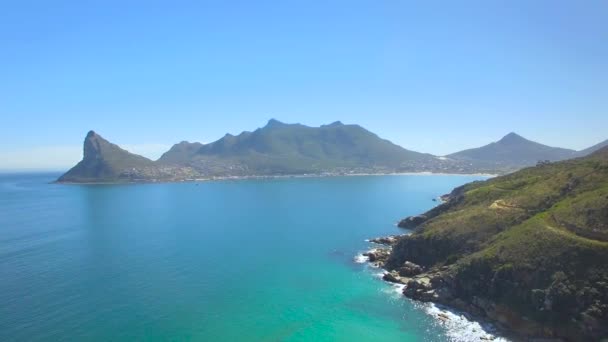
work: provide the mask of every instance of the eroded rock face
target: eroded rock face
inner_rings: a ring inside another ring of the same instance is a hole
[[[394,283],[403,284],[407,284],[409,280],[409,278],[404,278],[400,277],[398,273],[394,271],[386,273],[385,273],[383,277],[383,280]]]
[[[421,224],[425,222],[427,220],[427,216],[423,215],[418,215],[416,216],[410,216],[402,220],[398,223],[398,227],[403,228],[412,229],[417,227]]]
[[[368,257],[369,261],[373,264],[378,267],[382,267],[384,266],[386,261],[390,255],[390,249],[384,248],[379,248],[377,249],[373,249],[365,253],[363,253],[363,255]]]
[[[434,269],[428,272],[423,272],[411,277],[401,277],[401,280],[407,279],[406,286],[403,291],[404,295],[409,298],[425,302],[430,301],[444,304],[451,305],[454,297],[450,289],[450,285],[451,280],[447,269]],[[415,268],[420,266],[411,263],[410,267]]]
[[[400,276],[409,277],[411,277],[419,274],[422,273],[423,269],[422,267],[418,265],[408,261],[404,262],[403,266],[398,269],[397,270]]]

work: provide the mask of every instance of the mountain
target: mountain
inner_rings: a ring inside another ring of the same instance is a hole
[[[173,146],[156,161],[132,154],[107,141],[91,131],[85,139],[84,158],[80,163],[58,179],[59,182],[94,182],[173,181],[202,178],[264,176],[310,174],[380,173],[426,171],[446,171],[444,162],[431,155],[407,150],[379,137],[358,125],[348,125],[338,122],[318,127],[311,127],[299,124],[286,124],[273,119],[263,127],[251,132],[243,132],[236,136],[229,134],[214,142],[208,144],[181,142]]]
[[[538,161],[557,161],[575,157],[577,156],[577,152],[572,150],[547,146],[539,143],[528,140],[515,133],[509,133],[500,140],[478,148],[469,149],[451,154],[446,156],[447,158],[471,164],[478,168],[512,171],[523,167],[535,165]]]
[[[179,143],[172,146],[169,151],[164,153],[159,160],[160,162],[168,164],[184,164],[188,163],[191,158],[199,151],[203,144],[197,142],[193,143],[187,141],[183,141]]]
[[[139,169],[153,167],[154,162],[144,157],[134,154],[122,149],[118,146],[109,142],[93,131],[89,131],[85,138],[83,149],[83,159],[75,166],[58,179],[59,182],[98,182],[113,181],[123,176],[125,172],[131,169]]]
[[[404,291],[405,295],[414,299],[443,303],[493,320],[525,337],[547,337],[571,340],[598,340],[608,337],[608,147],[604,147],[587,157],[541,165],[485,181],[471,183],[455,189],[443,198],[447,201],[422,215],[404,219],[399,226],[414,229],[414,233],[397,239],[383,267],[392,272],[384,278],[407,284]]]
[[[608,140],[606,140],[604,141],[599,143],[588,148],[577,152],[577,155],[580,156],[585,156],[590,154],[603,148],[604,147],[608,146]]]
[[[251,132],[246,131],[236,135],[228,134],[214,142],[207,144],[183,141],[173,146],[156,161],[132,154],[107,141],[93,131],[89,132],[84,142],[84,159],[59,179],[58,182],[130,182],[175,181],[224,177],[247,177],[316,174],[345,174],[411,172],[476,173],[504,174],[535,164],[539,161],[555,161],[580,156],[581,152],[547,146],[527,140],[514,133],[510,133],[499,141],[479,148],[462,151],[443,157],[408,150],[380,137],[358,125],[336,122],[318,127],[311,127],[300,124],[287,124],[271,118],[266,125]]]
[[[257,174],[262,175],[311,173],[365,169],[360,171],[371,171],[375,169],[392,169],[409,168],[424,163],[433,163],[437,160],[432,155],[410,151],[385,140],[357,125],[347,125],[337,122],[319,127],[310,127],[299,124],[286,124],[273,119],[264,127],[251,132],[244,132],[236,136],[228,134],[215,142],[201,146],[183,143],[175,146],[160,158],[160,163],[182,162],[187,161],[201,169],[205,169],[212,174]]]

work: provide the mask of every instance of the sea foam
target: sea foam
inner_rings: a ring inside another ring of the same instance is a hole
[[[439,324],[446,329],[446,334],[452,342],[462,342],[486,340],[490,340],[500,342],[510,341],[502,336],[497,336],[494,328],[490,325],[471,320],[458,311],[439,306],[433,303],[420,304],[425,312],[435,318]]]
[[[427,314],[433,317],[439,326],[443,327],[448,338],[454,342],[464,342],[485,340],[489,340],[499,342],[508,342],[509,340],[496,334],[496,330],[489,324],[485,324],[469,319],[462,313],[455,310],[431,303],[425,303],[412,301],[416,307],[420,308]],[[391,286],[382,290],[383,292],[406,300],[402,293],[406,285],[384,282]],[[360,253],[354,257],[354,262],[363,264],[368,262],[369,258]],[[386,272],[371,271],[371,275],[375,278],[381,279]],[[367,263],[371,267],[374,265]]]
[[[369,257],[362,254],[357,254],[353,259],[355,263],[363,264],[369,261]]]

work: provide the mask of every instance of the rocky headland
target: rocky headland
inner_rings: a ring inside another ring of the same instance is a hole
[[[444,202],[424,214],[405,218],[398,226],[408,229],[408,234],[368,240],[380,246],[364,254],[373,265],[385,269],[383,280],[403,285],[403,295],[417,301],[437,303],[463,311],[493,323],[519,339],[545,339],[569,341],[598,341],[608,338],[608,147],[587,157],[525,169],[509,175],[464,185],[441,197]]]

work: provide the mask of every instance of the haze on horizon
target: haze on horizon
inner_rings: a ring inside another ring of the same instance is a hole
[[[0,5],[0,116],[0,169],[67,169],[81,158],[83,138],[88,130],[94,130],[132,152],[156,159],[173,144],[183,140],[211,142],[225,135],[263,126],[269,118],[315,126],[339,120],[359,125],[410,150],[443,155],[495,141],[512,131],[540,143],[579,150],[608,139],[608,23],[608,2],[598,0],[582,2],[542,0],[505,2],[465,1],[457,4],[431,1],[394,2],[390,1],[279,2],[165,3],[107,1],[95,4],[70,1],[47,3],[14,2]]]

